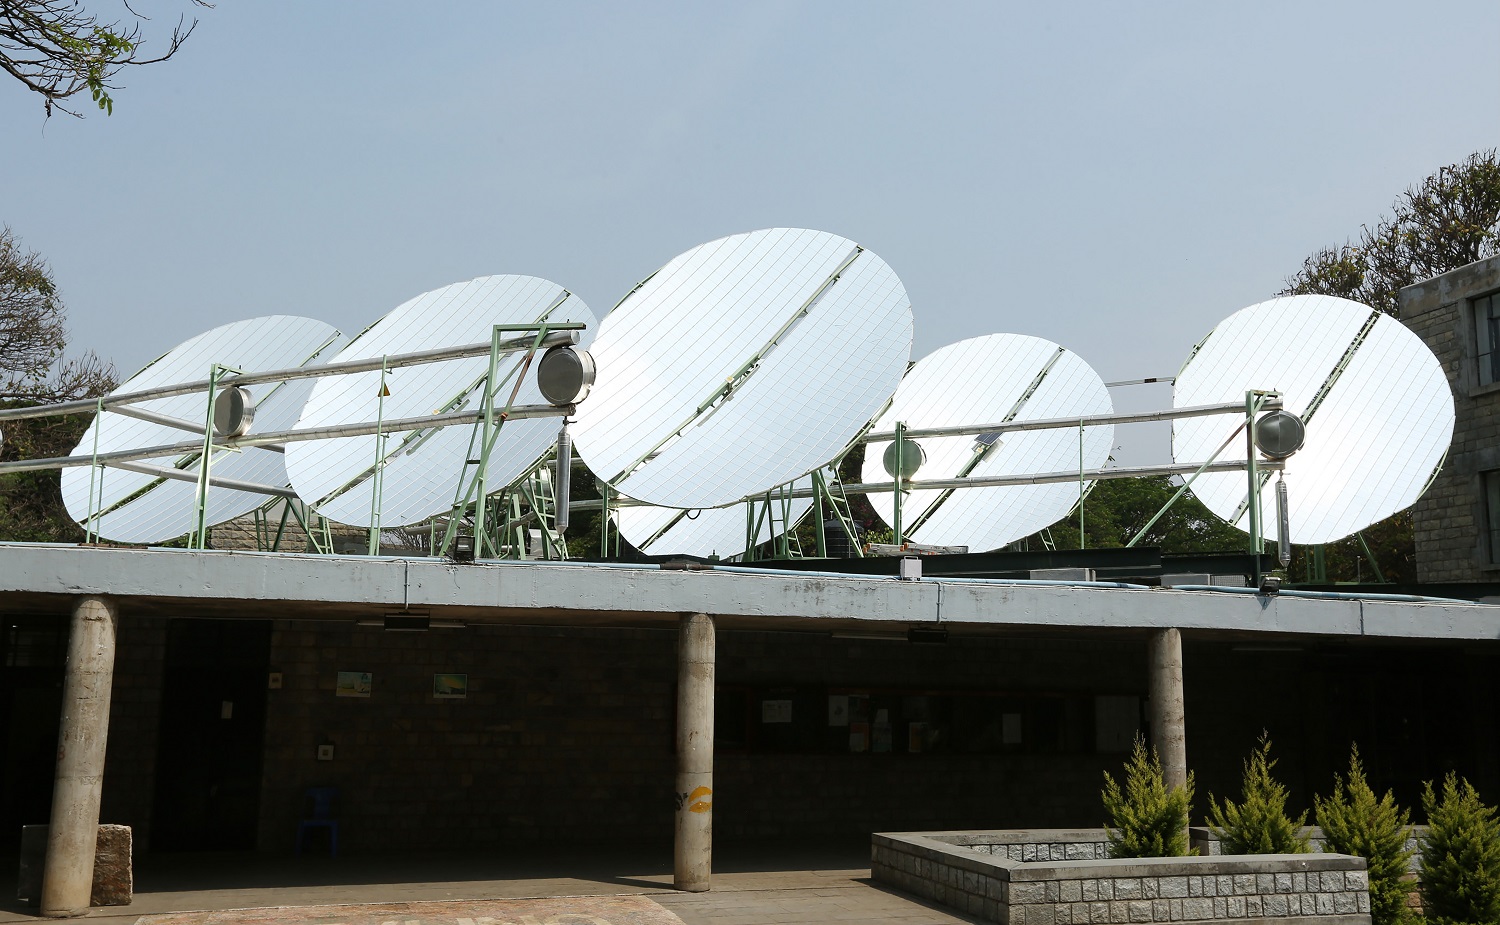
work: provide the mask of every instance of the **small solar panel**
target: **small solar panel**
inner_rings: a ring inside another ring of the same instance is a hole
[[[576,445],[594,473],[624,495],[661,506],[698,510],[726,505],[801,477],[837,456],[896,388],[909,358],[913,327],[910,302],[898,277],[882,259],[853,241],[820,231],[780,228],[728,236],[683,253],[636,287],[603,321],[591,350],[598,367],[598,380],[574,427]]]
[[[529,276],[504,275],[482,277],[424,293],[397,307],[357,336],[332,362],[368,359],[489,341],[496,324],[583,322],[592,327],[596,320],[583,301],[556,283]],[[378,370],[319,379],[297,423],[298,429],[478,409],[490,357],[482,355],[390,370],[383,374]],[[449,509],[466,471],[466,461],[478,455],[474,426],[462,425],[385,434],[380,523],[383,528],[413,524]],[[380,438],[370,435],[291,443],[286,447],[287,467],[297,493],[327,519],[354,526],[371,527],[374,496],[373,474]],[[551,446],[560,423],[555,419],[509,420],[501,429],[485,475],[489,485],[501,488],[527,472]],[[516,396],[516,404],[544,403],[533,376],[526,375]],[[515,375],[524,355],[518,353],[500,357],[500,377]],[[511,395],[508,383],[500,399]]]
[[[277,315],[226,324],[192,338],[158,358],[115,390],[119,394],[208,379],[213,363],[248,371],[280,370],[324,362],[344,342],[334,327],[314,319]],[[195,526],[196,484],[111,468],[97,470],[84,466],[62,470],[62,492],[69,514],[108,540],[132,543],[164,542],[190,532]],[[81,458],[107,452],[175,444],[194,440],[194,432],[108,410],[87,431],[71,455]],[[247,388],[257,401],[255,429],[264,433],[291,427],[312,387],[311,379],[256,384]],[[288,478],[282,454],[265,447],[215,453],[212,476],[284,488]],[[136,403],[127,407],[175,418],[193,426],[200,440],[208,410],[206,390]],[[268,501],[267,495],[210,486],[207,498],[207,524],[214,525],[248,513]],[[197,452],[176,457],[141,460],[147,465],[198,472]]]
[[[1340,540],[1415,503],[1435,473],[1452,441],[1454,401],[1442,367],[1423,342],[1396,319],[1359,303],[1321,294],[1277,298],[1245,308],[1225,319],[1196,349],[1175,380],[1174,406],[1243,400],[1248,389],[1281,391],[1285,408],[1305,419],[1306,439],[1302,449],[1287,459],[1284,476],[1288,489],[1292,543],[1317,544]],[[1180,461],[1203,461],[1244,421],[1244,414],[1179,419],[1173,425],[1173,456]],[[1191,490],[1218,516],[1248,531],[1246,475],[1208,472],[1195,480]],[[1245,441],[1239,437],[1218,458],[1244,461]],[[1262,510],[1275,510],[1274,478],[1262,490]],[[1274,518],[1265,517],[1262,533],[1274,539]]]
[[[913,429],[962,426],[1107,414],[1113,412],[1109,394],[1098,374],[1081,358],[1052,342],[1032,336],[1000,333],[973,338],[940,348],[918,362],[904,378],[889,407],[873,425],[874,432],[890,432],[898,421]],[[914,542],[936,545],[962,545],[978,551],[997,548],[1048,527],[1066,515],[1079,499],[1078,482],[1050,484],[911,491],[903,502],[903,533]],[[1020,475],[1102,468],[1107,463],[1113,442],[1113,425],[1092,425],[1083,429],[1081,444],[1077,427],[918,439],[928,458],[913,480]],[[890,481],[880,462],[891,441],[873,441],[866,446],[862,479],[866,482]],[[881,492],[868,495],[872,507],[889,525],[894,519],[894,493]]]

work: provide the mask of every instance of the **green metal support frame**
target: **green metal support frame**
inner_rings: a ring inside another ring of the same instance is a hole
[[[479,447],[477,458],[472,455],[474,440],[471,434],[470,453],[465,462],[465,473],[471,465],[475,468],[471,478],[460,477],[442,543],[443,550],[450,549],[466,512],[472,507],[475,558],[485,558],[486,543],[491,553],[499,554],[496,544],[486,530],[487,471],[489,460],[500,432],[512,409],[526,374],[547,335],[555,331],[580,330],[586,326],[576,322],[551,323],[543,320],[529,324],[502,324],[492,326],[488,371],[483,381],[481,403],[482,418],[476,425]],[[497,410],[497,393],[510,376],[497,382],[502,334],[513,332],[535,333],[531,343],[514,369],[514,384],[504,406]]]
[[[188,548],[201,550],[207,548],[208,541],[207,508],[208,493],[214,452],[218,448],[214,442],[215,432],[215,408],[220,378],[226,373],[243,374],[243,370],[214,363],[210,370],[203,447],[199,462],[195,496],[194,525]]]

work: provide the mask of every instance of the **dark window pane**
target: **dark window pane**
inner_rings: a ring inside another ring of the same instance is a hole
[[[1489,544],[1489,562],[1500,563],[1500,471],[1489,471],[1482,474],[1485,502],[1485,513]]]

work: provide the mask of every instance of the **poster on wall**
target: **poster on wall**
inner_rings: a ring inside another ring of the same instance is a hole
[[[828,700],[829,707],[828,726],[833,727],[847,727],[850,721],[849,706],[849,697],[845,695],[829,695]]]
[[[762,724],[783,723],[792,723],[793,700],[764,700],[761,705],[762,709]]]
[[[373,682],[373,676],[372,672],[348,671],[338,671],[337,675],[336,696],[341,697],[370,698]]]
[[[435,673],[433,677],[433,695],[434,699],[461,700],[466,698],[468,685],[467,674],[457,673]]]

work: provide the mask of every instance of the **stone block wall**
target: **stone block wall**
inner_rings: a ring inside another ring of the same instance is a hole
[[[872,831],[945,829],[963,826],[1004,827],[1085,825],[1098,819],[1098,792],[1104,769],[1118,770],[1121,754],[809,754],[720,750],[715,757],[715,833],[727,839],[802,837],[811,830],[823,837],[866,838]],[[720,687],[768,685],[839,689],[867,688],[943,692],[979,691],[1145,693],[1145,645],[1135,640],[1034,640],[970,638],[947,646],[913,646],[904,641],[844,640],[822,634],[719,632],[717,680]]]
[[[116,631],[116,653],[100,817],[102,823],[130,826],[137,851],[149,849],[152,807],[161,706],[161,693],[167,621],[162,618],[140,616],[122,613]]]
[[[1099,860],[1108,858],[1108,834],[1104,828],[1085,829],[1027,829],[992,831],[944,832],[939,839],[948,844],[1012,861],[1029,863],[1050,861]]]
[[[468,847],[588,839],[670,842],[677,638],[676,631],[489,626],[406,635],[339,622],[275,622],[269,671],[282,673],[282,689],[268,691],[259,847],[289,851],[309,786],[340,786],[340,846],[354,852],[399,845]],[[715,756],[715,834],[726,841],[805,836],[866,838],[873,830],[964,825],[1076,824],[1096,817],[1098,781],[1121,757],[1107,754],[834,754],[720,749]],[[825,635],[719,630],[717,681],[721,689],[767,685],[963,690],[1021,690],[1109,684],[1126,693],[1143,687],[1144,655],[1136,642],[1065,646],[1058,642],[976,640],[962,648],[832,639]],[[430,692],[435,672],[466,672],[470,687],[465,701],[436,700]],[[373,672],[371,698],[339,698],[334,689],[338,670]],[[317,761],[320,744],[334,745],[334,761]],[[1081,657],[1091,666],[1087,673],[1065,670]]]
[[[1500,257],[1492,257],[1403,289],[1399,297],[1399,318],[1424,341],[1441,363],[1454,396],[1456,417],[1453,441],[1442,472],[1412,510],[1419,582],[1490,582],[1500,580],[1500,550],[1490,550],[1480,472],[1500,468],[1500,383],[1479,385],[1476,334],[1471,300],[1500,289]]]
[[[310,786],[339,787],[340,846],[354,852],[415,848],[500,847],[517,844],[625,840],[670,844],[676,633],[671,631],[481,626],[408,635],[345,623],[275,623],[270,671],[282,673],[282,688],[268,692],[259,842],[263,850],[290,850]],[[372,672],[373,686],[368,698],[336,696],[338,671]],[[467,673],[466,699],[437,699],[433,693],[433,674]],[[334,760],[318,760],[319,745],[333,745]]]
[[[1219,856],[1223,854],[1221,840],[1206,827],[1191,827],[1190,832],[1192,847],[1204,856]],[[1414,852],[1407,867],[1413,873],[1418,870],[1421,862],[1420,843],[1421,837],[1427,832],[1427,826],[1411,826],[1411,833],[1404,847]],[[1329,852],[1326,837],[1321,828],[1311,826],[1302,828],[1301,832],[1309,837],[1309,843],[1313,852]]]
[[[1309,922],[1318,925],[1368,925],[1370,904],[1365,860],[1329,854],[1021,862],[978,852],[952,841],[973,839],[982,833],[920,833],[876,834],[872,848],[872,878],[1000,925],[1116,925],[1164,922]]]

